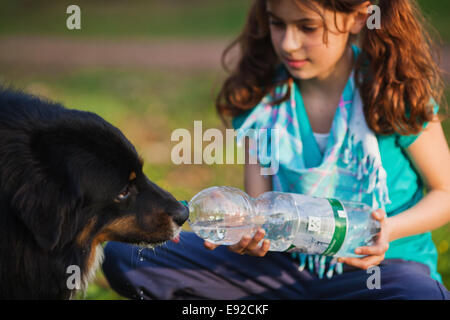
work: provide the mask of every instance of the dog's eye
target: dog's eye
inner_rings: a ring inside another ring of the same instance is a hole
[[[116,197],[116,201],[117,200],[120,202],[125,200],[129,197],[131,193],[129,187],[127,187]]]

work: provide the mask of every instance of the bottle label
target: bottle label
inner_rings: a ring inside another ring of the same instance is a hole
[[[297,207],[305,211],[304,216],[307,216],[306,225],[303,229],[304,231],[297,234],[293,241],[294,243],[285,251],[292,252],[301,252],[309,254],[318,254],[332,256],[338,252],[344,243],[347,231],[347,214],[341,202],[335,199],[311,198],[306,199],[304,195],[295,195],[299,197]],[[314,215],[309,215],[309,210],[314,210]]]
[[[339,251],[343,244],[346,236],[347,230],[347,215],[340,201],[333,199],[328,199],[332,208],[334,216],[335,221],[335,225],[333,237],[331,242],[329,246],[323,253],[323,255],[328,255],[333,256]]]
[[[308,231],[313,232],[320,232],[321,226],[321,221],[322,221],[320,217],[309,216],[308,219]]]

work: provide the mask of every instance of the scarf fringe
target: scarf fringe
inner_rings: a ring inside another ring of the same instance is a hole
[[[372,206],[374,207],[378,207],[377,198],[383,208],[384,208],[385,204],[391,203],[388,193],[387,182],[387,175],[381,163],[379,164],[375,164],[375,157],[372,157],[364,152],[362,141],[356,141],[355,135],[351,134],[347,141],[347,145],[344,145],[343,160],[342,158],[343,163],[347,165],[346,169],[352,169],[356,168],[357,180],[367,180],[364,184],[365,192],[369,193],[373,193]]]
[[[290,254],[293,259],[298,259],[299,261],[298,271],[300,272],[304,271],[307,265],[309,273],[315,273],[319,279],[323,279],[324,275],[329,279],[331,279],[334,273],[339,274],[343,274],[343,267],[342,263],[337,262],[337,258],[327,256],[317,255],[311,255],[294,252]]]

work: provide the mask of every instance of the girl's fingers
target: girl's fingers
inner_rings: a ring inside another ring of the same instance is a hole
[[[238,253],[243,253],[246,248],[250,242],[251,240],[252,239],[248,236],[245,236],[241,238],[241,239],[238,243],[234,245],[230,245],[228,248],[232,251]]]
[[[261,257],[265,256],[269,250],[270,246],[270,241],[266,239],[265,239],[260,246],[256,248],[251,250],[247,249],[245,252],[250,255],[254,256]]]
[[[375,256],[379,256],[384,254],[388,250],[389,246],[389,240],[388,242],[386,231],[385,233],[383,227],[385,224],[384,219],[386,218],[386,214],[384,210],[378,209],[372,213],[373,218],[381,222],[382,226],[380,233],[376,236],[376,240],[374,246],[366,246],[360,247],[355,249],[355,253],[359,255]]]
[[[259,244],[264,237],[265,233],[264,229],[259,229],[251,239],[249,236],[244,236],[237,244],[229,246],[229,249],[234,252],[241,254],[248,254],[254,256],[264,256],[270,248],[270,241],[266,240],[259,246]]]
[[[204,241],[204,247],[209,250],[213,250],[219,246],[219,245],[214,244],[207,241]]]
[[[256,233],[246,249],[246,252],[251,255],[261,257],[265,256],[268,251],[270,247],[270,241],[266,239],[267,240],[261,241],[263,240],[265,233],[264,229],[259,229]],[[262,241],[261,245],[259,245],[261,242]]]
[[[266,255],[269,250],[270,246],[270,241],[266,239],[267,240],[264,240],[259,250],[258,256],[262,256],[261,257]]]
[[[360,247],[355,250],[355,253],[359,255],[376,255],[376,256],[384,254],[388,249],[389,248],[389,244],[388,243],[382,244],[381,243],[374,246]]]
[[[375,220],[382,221],[385,217],[386,216],[385,211],[381,209],[378,209],[372,212],[372,216]]]
[[[253,250],[257,248],[260,241],[264,238],[265,232],[263,229],[258,229],[254,236],[248,244],[246,248],[246,250]]]
[[[363,258],[339,258],[338,261],[361,269],[367,270],[369,267],[377,265],[381,263],[384,259],[384,255],[380,256],[370,256]]]

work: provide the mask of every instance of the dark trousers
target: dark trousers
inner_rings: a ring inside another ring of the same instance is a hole
[[[112,288],[122,295],[132,299],[222,299],[226,300],[245,299],[434,299],[450,299],[450,294],[442,284],[430,277],[428,267],[420,263],[395,259],[384,260],[379,269],[379,288],[373,288],[375,273],[369,273],[365,270],[345,266],[343,274],[336,274],[330,279],[320,279],[308,270],[298,271],[298,262],[292,258],[290,254],[278,252],[270,252],[264,257],[257,257],[235,254],[222,245],[211,252],[203,247],[203,240],[190,232],[182,232],[179,243],[170,242],[153,250],[116,242],[109,242],[105,248],[105,259],[103,265],[103,271]]]

